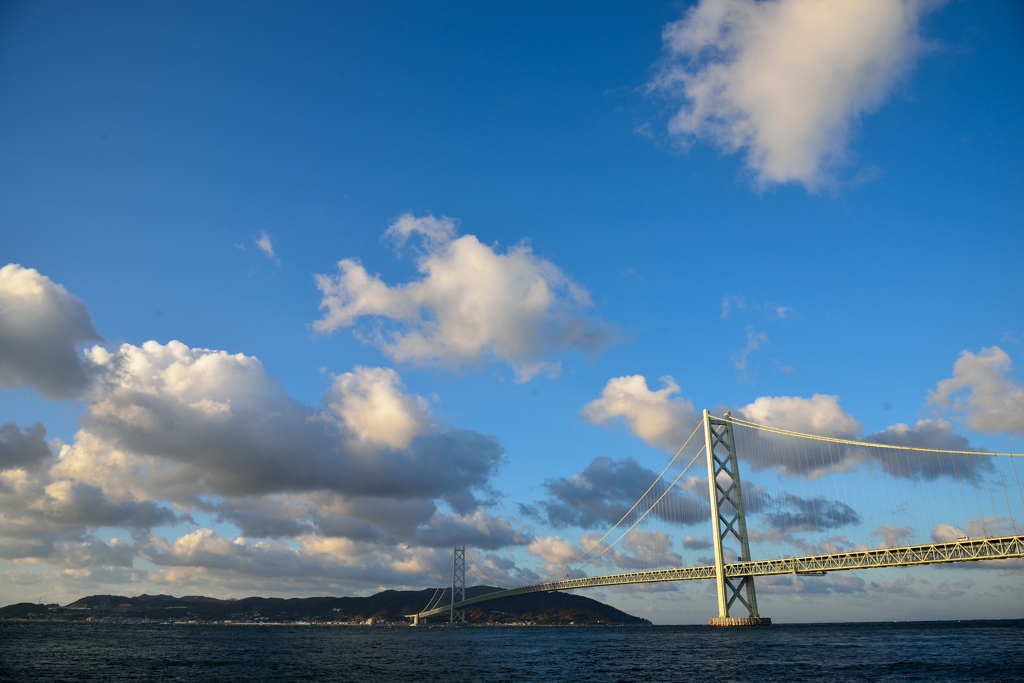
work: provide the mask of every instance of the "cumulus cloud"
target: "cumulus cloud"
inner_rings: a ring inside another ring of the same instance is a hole
[[[672,550],[672,539],[666,532],[658,530],[633,530],[621,544],[609,549],[608,544],[600,541],[600,535],[585,535],[580,539],[583,545],[592,551],[593,555],[601,555],[594,565],[609,565],[624,571],[647,570],[668,567],[680,567],[684,565],[682,556]]]
[[[621,417],[632,433],[650,445],[673,453],[681,447],[700,419],[691,402],[679,397],[672,397],[680,391],[679,386],[671,376],[661,377],[663,388],[654,392],[649,389],[645,378],[639,375],[610,378],[602,392],[602,396],[585,405],[581,414],[584,419],[595,425],[602,425]]]
[[[528,546],[528,551],[551,565],[562,566],[577,559],[583,554],[583,550],[571,542],[558,536],[535,538]]]
[[[969,518],[963,528],[946,523],[939,523],[934,525],[931,532],[931,539],[935,542],[952,542],[965,537],[972,538],[981,538],[997,536],[1002,536],[1020,533],[1019,524],[1007,517],[1001,516]]]
[[[436,513],[427,526],[418,529],[415,538],[416,544],[438,548],[448,548],[460,544],[487,550],[528,544],[531,540],[531,536],[515,529],[507,519],[494,517],[481,509],[477,509],[472,514],[464,515]]]
[[[338,377],[326,395],[327,409],[318,410],[292,399],[255,357],[187,347],[179,342],[148,342],[140,347],[126,344],[113,353],[96,346],[86,354],[105,379],[92,393],[75,442],[61,450],[59,472],[101,486],[111,481],[138,481],[148,495],[197,495],[197,491],[230,496],[324,490],[350,495],[429,499],[443,497],[459,510],[469,511],[478,504],[473,490],[485,490],[504,453],[496,440],[470,430],[444,427],[430,419],[423,400],[402,394],[396,373],[364,367]],[[388,423],[396,428],[388,435]]]
[[[653,446],[673,453],[682,445],[700,419],[691,402],[675,395],[681,390],[672,377],[662,377],[663,388],[657,391],[649,390],[645,377],[636,375],[614,378],[608,381],[600,397],[586,404],[581,413],[582,417],[593,424],[602,425],[621,417],[632,434]],[[862,425],[839,406],[839,397],[817,394],[808,399],[799,397],[761,397],[746,406],[736,409],[737,416],[749,421],[789,430],[837,438],[858,438],[863,430]]]
[[[439,573],[444,568],[445,554],[434,550],[370,546],[345,539],[327,539],[315,536],[302,538],[298,547],[277,541],[225,537],[208,528],[201,528],[169,542],[155,537],[140,550],[142,557],[163,568],[148,579],[158,584],[196,585],[208,591],[211,585],[236,589],[241,586],[262,585],[280,593],[323,591],[325,587],[352,589],[360,585],[402,587],[419,586],[423,574]]]
[[[863,426],[839,406],[840,397],[815,393],[810,399],[795,397],[760,397],[752,403],[737,410],[738,415],[749,421],[794,431],[836,438],[854,438],[861,433]]]
[[[740,425],[734,429],[739,456],[758,470],[773,468],[788,476],[817,478],[831,471],[843,471],[870,464],[895,477],[931,480],[941,476],[954,477],[966,475],[981,481],[980,474],[994,471],[994,463],[982,457],[959,455],[936,457],[897,457],[891,450],[872,448],[872,444],[881,444],[943,450],[976,450],[965,437],[955,434],[953,424],[943,419],[921,419],[913,425],[897,424],[875,433],[865,435],[863,425],[841,407],[839,396],[816,394],[811,397],[764,396],[733,411],[736,416],[748,421],[791,431],[839,439],[861,441],[864,445],[819,443],[809,449],[796,437],[763,433]],[[600,425],[622,418],[632,434],[651,445],[674,452],[691,432],[699,417],[691,402],[676,395],[680,388],[671,377],[662,377],[663,389],[650,391],[644,376],[617,377],[608,381],[600,397],[585,405],[580,415],[589,422]],[[612,482],[606,511],[594,518],[590,515],[596,503],[577,493],[570,494],[571,485],[548,483],[550,499],[540,505],[552,523],[592,526],[600,519],[614,515],[629,496],[621,496]],[[591,464],[595,471],[582,473],[576,477],[600,476],[599,458]],[[1012,394],[1012,386],[1002,394]]]
[[[776,468],[786,475],[817,478],[831,471],[849,471],[859,466],[873,465],[890,475],[899,478],[932,480],[938,477],[974,476],[993,471],[994,464],[985,458],[960,455],[907,457],[886,449],[873,448],[871,444],[878,444],[947,450],[974,450],[967,439],[954,433],[952,424],[944,420],[920,420],[912,426],[900,423],[875,433],[864,435],[862,425],[842,408],[837,396],[817,394],[808,399],[799,397],[760,397],[752,403],[736,410],[737,415],[749,421],[792,431],[834,438],[861,441],[864,445],[816,443],[810,446],[794,437],[764,434],[742,427],[736,429],[738,453],[756,469]]]
[[[977,354],[964,350],[954,365],[952,377],[939,382],[935,390],[929,393],[928,403],[959,414],[971,429],[981,433],[994,434],[1006,433],[1016,436],[1024,434],[1024,386],[1010,377],[1012,362],[1009,356],[1000,347],[994,346],[990,348],[984,348]]]
[[[879,538],[880,540],[878,547],[883,548],[891,548],[908,545],[909,540],[914,536],[914,529],[909,526],[903,526],[897,527],[891,524],[885,524],[871,532],[871,535]]]
[[[396,450],[408,448],[415,437],[428,432],[431,428],[431,418],[426,401],[421,397],[404,394],[398,373],[389,368],[372,368],[358,367],[355,371],[338,376],[327,396],[327,404],[343,421],[348,431],[361,441],[383,445]]]
[[[420,239],[415,261],[422,278],[391,287],[352,258],[339,261],[336,275],[316,275],[324,317],[312,324],[315,331],[328,333],[342,327],[352,327],[363,318],[372,320],[375,326],[358,332],[363,339],[372,342],[396,361],[452,369],[477,365],[489,357],[512,366],[520,383],[543,373],[557,375],[561,366],[549,356],[558,351],[576,350],[593,355],[620,336],[614,325],[585,313],[593,306],[589,293],[551,262],[537,257],[525,243],[502,252],[480,243],[474,235],[459,236],[453,219],[406,214],[395,220],[386,233],[400,248],[415,237]]]
[[[707,536],[697,537],[686,535],[682,542],[683,547],[689,550],[701,550],[710,549],[712,546],[711,538]]]
[[[848,143],[862,116],[879,108],[927,45],[920,33],[920,18],[942,3],[937,0],[703,0],[663,30],[665,58],[650,87],[685,103],[669,124],[669,133],[684,141],[707,140],[729,153],[746,150],[746,163],[759,185],[796,182],[813,191],[832,182],[831,172],[849,158]]]
[[[620,520],[658,478],[658,473],[644,467],[632,458],[617,460],[604,456],[598,456],[583,471],[569,478],[560,478],[544,482],[549,497],[537,505],[545,512],[546,521],[556,528],[570,526],[589,528],[610,526]],[[710,519],[710,504],[708,498],[706,478],[690,477],[682,480],[667,494],[653,514],[671,522],[691,525]]]
[[[808,531],[822,531],[839,528],[849,525],[857,526],[861,523],[860,515],[849,505],[820,496],[806,498],[787,492],[783,492],[772,501],[770,511],[765,512],[764,517],[772,528],[793,533]]]
[[[53,475],[51,470],[34,462],[33,467],[0,469],[0,558],[38,560],[63,566],[84,567],[87,563],[131,566],[124,561],[124,553],[132,552],[125,544],[111,551],[111,545],[95,538],[94,533],[98,527],[124,528],[133,536],[144,536],[155,526],[179,523],[188,519],[161,503],[128,497],[114,498],[105,494],[100,488]]]
[[[892,445],[947,450],[974,450],[968,439],[953,432],[953,426],[950,422],[939,419],[927,419],[919,421],[912,426],[901,423],[891,426],[879,432],[869,435],[866,439],[873,442]]]
[[[11,388],[24,385],[33,387],[46,398],[57,399],[73,397],[81,393],[89,383],[89,369],[75,347],[86,342],[102,341],[95,328],[89,310],[81,300],[37,271],[13,263],[0,268],[0,386]]]
[[[45,427],[38,422],[22,431],[15,422],[7,422],[0,426],[0,470],[20,468],[29,468],[37,466],[49,459],[52,455],[50,448],[45,439],[46,433]]]
[[[496,500],[490,482],[505,454],[497,439],[437,421],[424,398],[407,393],[398,374],[392,369],[359,367],[336,376],[317,407],[293,399],[257,358],[173,342],[89,348],[79,356],[75,344],[96,335],[84,304],[33,270],[4,268],[0,369],[7,384],[30,382],[53,395],[75,395],[85,405],[78,433],[54,455],[40,423],[23,428],[12,422],[0,426],[0,558],[8,569],[26,561],[62,568],[56,573],[41,572],[60,590],[101,590],[111,582],[132,582],[139,591],[175,589],[249,593],[259,586],[282,593],[416,586],[443,570],[448,548],[455,543],[491,550],[530,543],[532,536],[483,508]],[[71,359],[62,370],[79,380],[44,379],[25,355],[34,342],[39,354],[55,347]],[[243,535],[234,539],[195,526],[194,513],[237,527]],[[99,530],[123,529],[134,539],[129,543],[96,537]],[[156,571],[133,569],[136,557],[157,565]],[[0,597],[24,598],[15,588],[0,588]],[[506,566],[503,572],[526,575],[529,571]],[[160,529],[171,535],[169,540],[154,535]]]

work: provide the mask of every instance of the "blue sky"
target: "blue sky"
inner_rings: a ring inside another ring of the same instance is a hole
[[[540,572],[535,539],[580,536],[521,513],[551,494],[545,483],[579,474],[597,457],[630,458],[660,472],[665,437],[630,422],[644,406],[685,422],[684,406],[741,409],[759,398],[800,397],[804,417],[822,408],[856,438],[931,419],[978,448],[1019,452],[1024,425],[1022,276],[1024,197],[1024,12],[1014,3],[875,1],[816,13],[810,0],[704,2],[696,3],[517,4],[501,8],[469,3],[343,5],[264,3],[7,3],[0,16],[0,261],[36,271],[8,270],[10,292],[34,282],[46,303],[0,319],[0,423],[15,422],[21,444],[34,422],[45,426],[50,460],[3,471],[33,484],[6,484],[0,600],[69,600],[89,592],[311,595],[431,585],[462,524],[496,539],[486,550]],[[826,619],[837,606],[887,619],[890,611],[943,617],[980,603],[978,616],[1015,616],[977,587],[959,602],[911,598],[895,607],[827,591],[796,607],[780,592],[773,611],[792,620]],[[173,365],[169,342],[213,351],[208,368],[192,364],[187,397],[138,368]],[[679,393],[629,394],[598,419],[581,412],[616,379],[639,375],[652,393],[670,375]],[[714,600],[689,587],[652,617],[661,622],[703,621]],[[246,485],[231,478],[252,456],[254,427],[263,413],[285,416],[264,435],[269,446]],[[420,463],[424,491],[372,489],[407,457]],[[101,384],[39,375],[59,357]],[[169,432],[127,431],[143,403]],[[1020,575],[985,572],[984,590],[1021,590]],[[42,341],[15,348],[12,331],[31,316]],[[343,260],[379,279],[377,290],[341,278]],[[19,514],[63,502],[67,509],[121,511],[104,515]],[[307,435],[301,423],[328,413],[335,432]],[[650,604],[643,595],[609,594],[603,598],[637,611]],[[217,405],[238,413],[207,442]],[[337,319],[325,304],[325,281],[342,293]],[[274,488],[290,466],[314,473]],[[275,520],[245,529],[240,510]],[[545,290],[540,304],[519,293],[530,282]],[[450,467],[466,478],[452,489],[440,481]],[[109,379],[125,363],[138,374]],[[254,554],[236,557],[240,535]],[[111,358],[84,354],[98,342]]]

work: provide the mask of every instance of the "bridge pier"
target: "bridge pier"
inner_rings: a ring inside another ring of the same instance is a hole
[[[763,617],[713,617],[709,619],[709,626],[714,627],[735,627],[758,626],[771,626],[771,618]]]

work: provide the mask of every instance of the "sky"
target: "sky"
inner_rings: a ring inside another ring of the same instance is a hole
[[[0,10],[0,602],[69,602],[87,594],[341,595],[437,585],[454,544],[464,545],[500,580],[528,582],[587,533],[569,483],[604,496],[597,473],[659,472],[705,408],[800,431],[861,439],[901,428],[907,444],[967,444],[973,449],[1020,452],[1024,425],[1024,11],[1018,3],[921,0],[704,0],[630,3],[3,3]],[[763,614],[785,621],[1024,617],[1024,569],[1011,566],[860,572],[861,585],[830,578],[758,583]],[[658,591],[616,589],[587,593],[659,623],[701,623],[715,612],[713,586],[694,583]]]

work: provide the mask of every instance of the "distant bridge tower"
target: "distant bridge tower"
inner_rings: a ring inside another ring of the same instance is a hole
[[[455,604],[466,600],[466,581],[465,574],[466,568],[465,553],[465,546],[461,547],[455,546],[453,554],[453,565],[450,616],[450,623],[454,624],[457,622],[465,623],[466,619],[464,609],[456,611]]]
[[[737,455],[730,413],[726,413],[723,419],[715,418],[705,409],[703,413],[708,470],[719,615],[709,620],[710,626],[741,626],[770,625],[770,618],[759,617],[753,576],[749,575],[730,578],[726,576],[722,545],[728,534],[732,534],[740,544],[741,552],[740,562],[751,562]],[[737,599],[747,608],[749,617],[730,617],[729,610]]]

